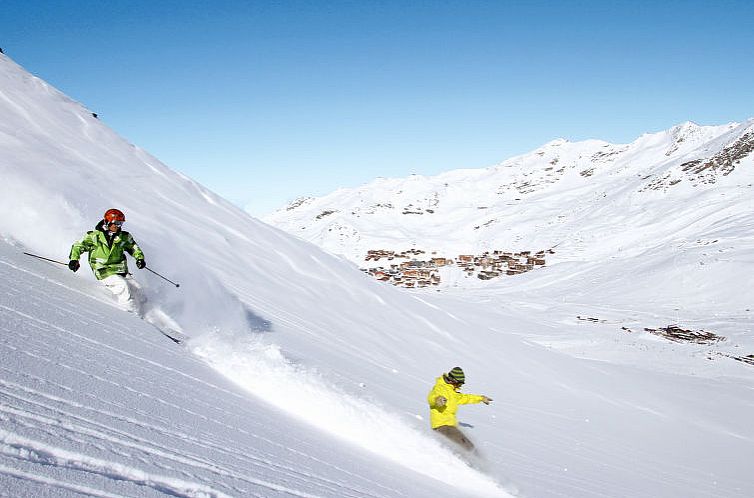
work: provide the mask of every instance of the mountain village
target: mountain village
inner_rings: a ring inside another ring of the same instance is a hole
[[[475,276],[481,280],[488,280],[505,275],[510,276],[521,274],[542,267],[546,264],[546,254],[555,254],[553,249],[533,251],[508,252],[500,250],[487,251],[477,255],[463,254],[453,258],[437,256],[437,251],[432,251],[428,260],[425,255],[426,251],[418,249],[411,249],[401,252],[379,249],[381,250],[368,250],[365,262],[378,262],[384,258],[388,261],[407,260],[397,263],[391,263],[387,266],[374,266],[361,269],[381,282],[387,282],[399,287],[420,288],[439,285],[441,281],[439,268],[454,266],[461,269],[467,277]]]

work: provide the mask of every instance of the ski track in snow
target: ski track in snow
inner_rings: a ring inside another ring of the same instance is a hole
[[[177,496],[204,498],[225,498],[229,496],[212,488],[164,476],[144,472],[137,468],[89,457],[85,455],[72,452],[29,439],[20,437],[0,429],[0,454],[33,463],[67,468],[101,475],[109,479],[129,481],[137,485],[149,487],[166,494]],[[282,491],[289,492],[289,490],[264,483],[257,483],[276,491]],[[310,495],[296,495],[300,496],[312,496]]]
[[[0,466],[0,474],[17,478],[21,480],[43,484],[47,488],[58,489],[61,493],[64,491],[71,491],[78,494],[103,498],[121,498],[121,495],[106,492],[90,487],[77,485],[64,481],[45,477],[29,472],[25,472],[1,465]],[[0,490],[0,497],[11,497],[2,490]]]
[[[119,453],[130,458],[137,453],[144,453],[175,463],[177,468],[188,466],[207,471],[222,477],[235,477],[253,484],[267,486],[267,483],[243,477],[244,469],[252,465],[267,467],[286,473],[290,479],[306,477],[311,480],[312,476],[304,474],[292,467],[281,465],[250,456],[240,456],[241,463],[235,468],[228,468],[217,465],[198,455],[209,447],[216,452],[232,455],[221,443],[198,438],[190,434],[169,429],[158,424],[170,424],[170,420],[154,419],[148,424],[135,419],[121,416],[116,412],[97,410],[57,397],[0,381],[0,394],[17,404],[31,405],[36,411],[52,412],[56,418],[42,417],[29,412],[0,407],[0,420],[9,420],[12,416],[16,423],[22,422],[28,426],[33,423],[65,430],[68,439],[79,440],[92,444],[92,440],[99,441],[100,448],[109,448],[118,447]],[[95,420],[78,416],[74,410],[65,410],[58,405],[68,406],[73,409],[92,412],[93,416],[102,416],[134,426],[140,432],[151,432],[166,438],[190,442],[195,448],[196,454],[185,455],[185,450],[179,454],[169,449],[154,445],[149,438],[143,438],[100,423]],[[27,396],[22,396],[10,393],[12,389],[23,392]],[[34,398],[42,398],[50,403],[36,402]],[[150,418],[150,413],[141,413],[143,417]],[[246,431],[232,427],[226,427],[241,432]],[[124,406],[116,406],[115,409],[124,410]],[[265,443],[274,443],[267,439]],[[59,430],[56,437],[61,437]],[[278,489],[272,485],[270,489]],[[214,423],[221,424],[216,419]],[[75,424],[69,421],[81,422]],[[336,484],[333,480],[329,484]],[[190,474],[184,476],[190,478]]]

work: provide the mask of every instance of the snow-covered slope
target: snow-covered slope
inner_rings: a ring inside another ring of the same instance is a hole
[[[0,358],[0,497],[78,496],[180,496],[184,497],[271,496],[411,496],[417,488],[441,496],[448,488],[358,448],[344,444],[238,388],[193,355],[159,335],[151,325],[112,306],[94,284],[75,278],[43,262],[31,261],[7,243],[0,243]]]
[[[708,361],[709,345],[664,343],[649,333],[620,331],[614,322],[621,313],[647,325],[663,324],[673,309],[647,309],[640,299],[624,298],[633,308],[616,309],[610,300],[588,302],[593,294],[558,296],[558,292],[591,281],[595,267],[563,262],[573,272],[529,272],[514,290],[502,282],[466,294],[409,294],[374,281],[349,262],[254,219],[117,136],[83,108],[0,55],[0,235],[0,489],[7,496],[392,496],[505,496],[516,488],[522,496],[715,496],[746,497],[754,492],[749,470],[754,451],[750,394],[754,386],[754,368],[720,355]],[[134,270],[152,306],[173,319],[191,339],[184,349],[163,338],[150,324],[119,310],[89,274],[22,255],[23,250],[65,261],[70,243],[91,227],[110,206],[125,210],[128,228],[145,250],[148,266],[181,283],[176,289],[148,272]],[[487,458],[483,473],[469,468],[429,434],[425,396],[436,376],[457,364],[467,370],[467,390],[493,396],[494,404],[462,407],[461,424]],[[752,328],[748,310],[715,318],[730,330]],[[602,307],[606,322],[585,323],[574,316]],[[618,261],[600,269],[611,276],[631,269]],[[729,339],[746,354],[751,343]]]

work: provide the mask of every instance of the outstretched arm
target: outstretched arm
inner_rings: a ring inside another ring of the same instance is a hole
[[[485,395],[467,394],[460,394],[458,401],[458,404],[470,404],[483,403],[488,405],[493,400]]]

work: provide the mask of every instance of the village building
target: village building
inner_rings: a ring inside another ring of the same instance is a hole
[[[553,248],[536,252],[530,251],[511,252],[500,250],[487,251],[477,255],[466,254],[458,255],[455,259],[435,255],[437,251],[431,251],[432,258],[420,259],[422,254],[427,254],[424,250],[413,248],[402,252],[387,250],[368,250],[364,261],[379,261],[384,258],[390,261],[396,258],[408,260],[398,264],[392,263],[387,267],[378,267],[364,270],[378,280],[398,286],[410,288],[436,286],[441,283],[439,268],[455,265],[468,277],[475,276],[481,280],[488,280],[505,275],[518,275],[546,265],[545,254],[554,254]]]

